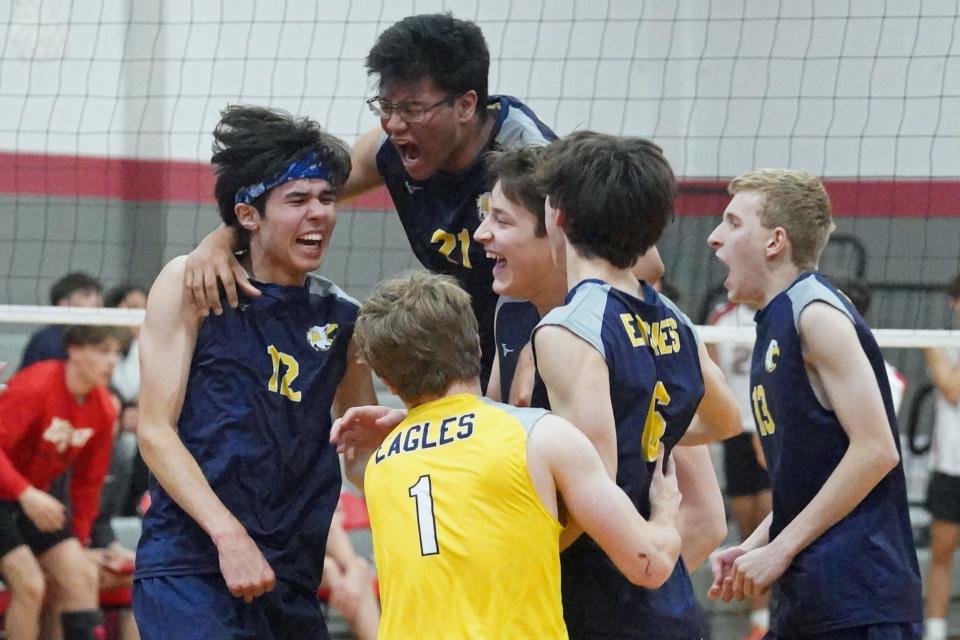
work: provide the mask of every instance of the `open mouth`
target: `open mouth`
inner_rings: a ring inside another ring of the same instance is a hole
[[[495,261],[493,268],[494,273],[495,272],[500,270],[507,265],[505,258],[499,254],[487,251],[485,254],[487,258]]]
[[[322,245],[324,237],[322,233],[308,233],[310,234],[305,234],[297,238],[296,242],[299,244],[312,247],[319,247]]]
[[[419,159],[420,155],[420,149],[416,144],[410,143],[394,143],[402,159],[406,163],[412,163]]]

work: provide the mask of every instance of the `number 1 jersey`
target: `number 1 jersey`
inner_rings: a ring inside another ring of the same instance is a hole
[[[467,394],[457,394],[415,407],[372,456],[365,473],[365,492],[372,526],[375,558],[381,585],[382,613],[379,638],[391,639],[422,638],[494,639],[534,638],[549,639],[566,638],[561,606],[559,554],[560,523],[544,507],[534,487],[527,468],[527,439],[530,431],[546,411],[539,409],[519,409]]]

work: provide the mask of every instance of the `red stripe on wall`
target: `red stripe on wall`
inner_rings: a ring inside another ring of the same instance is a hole
[[[102,198],[138,202],[162,202],[212,204],[214,177],[208,164],[180,161],[123,159],[0,152],[0,194]],[[826,179],[835,215],[859,217],[960,217],[960,179],[837,179]],[[726,190],[727,180],[681,179],[677,211],[679,215],[696,216],[720,215],[729,200]],[[382,188],[351,202],[351,207],[374,210],[393,210],[389,194]]]

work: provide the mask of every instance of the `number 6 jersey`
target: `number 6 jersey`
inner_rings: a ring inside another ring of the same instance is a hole
[[[604,357],[608,368],[612,410],[615,418],[618,463],[616,481],[646,519],[650,516],[649,488],[660,442],[668,454],[685,432],[705,392],[698,354],[698,340],[689,320],[670,301],[644,282],[635,296],[629,295],[600,280],[583,280],[569,292],[564,305],[549,312],[537,326],[560,325],[593,346]],[[681,558],[668,581],[655,591],[631,584],[593,540],[584,534],[561,555],[564,614],[571,638],[612,637],[643,637],[688,640],[701,637],[698,607],[686,568]]]

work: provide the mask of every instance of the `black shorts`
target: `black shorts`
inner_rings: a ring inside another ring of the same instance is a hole
[[[934,471],[931,475],[927,492],[926,507],[933,519],[952,523],[960,524],[960,477]]]
[[[57,544],[67,539],[74,537],[70,515],[66,517],[64,527],[59,530],[51,532],[40,531],[23,511],[18,502],[12,501],[0,501],[0,557],[4,556],[17,547],[26,544],[37,557]]]
[[[726,494],[731,497],[750,496],[770,488],[768,473],[758,462],[752,440],[753,433],[742,433],[738,435],[723,441],[724,455],[723,464],[726,481]]]

